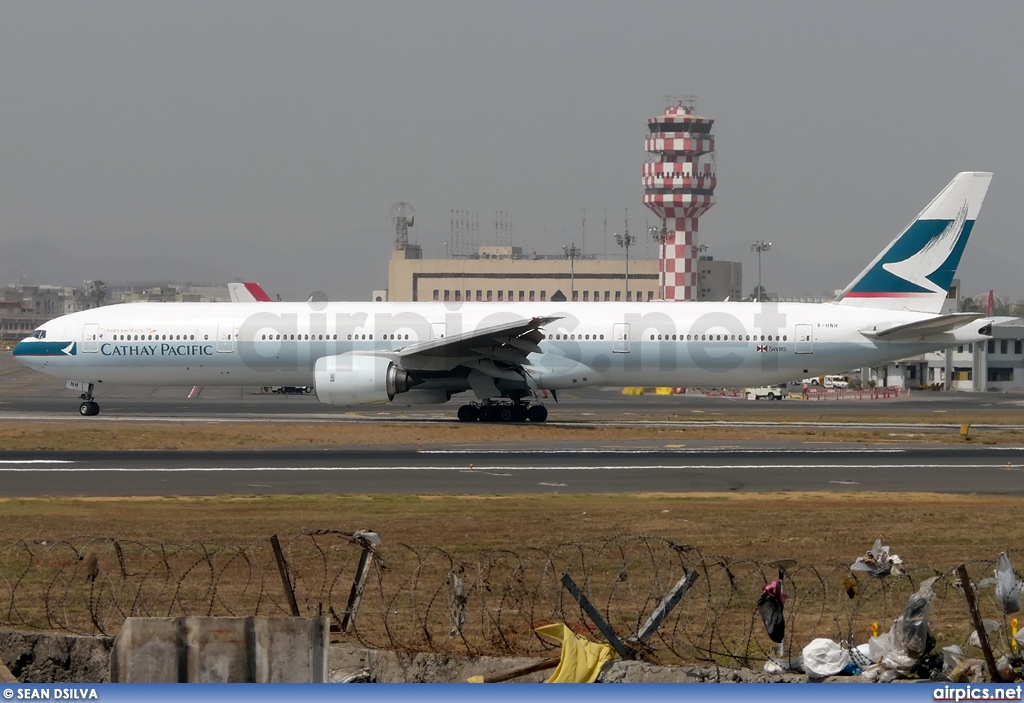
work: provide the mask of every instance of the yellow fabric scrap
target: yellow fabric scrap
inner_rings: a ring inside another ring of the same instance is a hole
[[[592,642],[574,632],[561,622],[534,629],[537,635],[562,644],[560,663],[546,683],[593,683],[596,679],[605,663],[617,657],[611,645]]]

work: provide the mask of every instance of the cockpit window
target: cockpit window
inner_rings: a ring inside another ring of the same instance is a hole
[[[46,339],[46,330],[38,329],[33,332],[33,337],[37,339]]]

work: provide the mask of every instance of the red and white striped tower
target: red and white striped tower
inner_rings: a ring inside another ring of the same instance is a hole
[[[645,163],[643,169],[644,203],[661,221],[664,243],[660,247],[660,264],[661,286],[665,300],[697,300],[698,218],[713,205],[715,189],[713,119],[694,115],[694,101],[690,99],[672,99],[664,114],[648,120],[649,134],[645,142],[645,151],[660,155],[659,161]]]

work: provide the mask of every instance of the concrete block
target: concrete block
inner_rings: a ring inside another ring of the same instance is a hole
[[[110,667],[112,682],[294,682],[327,682],[328,618],[202,617],[175,618],[127,618],[114,644]]]

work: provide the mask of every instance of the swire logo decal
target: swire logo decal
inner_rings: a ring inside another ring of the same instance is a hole
[[[766,345],[757,345],[756,348],[756,352],[768,352],[770,348]]]
[[[953,220],[944,228],[942,232],[927,242],[920,250],[903,260],[883,264],[882,268],[893,275],[933,293],[945,293],[944,289],[929,279],[949,258],[962,236],[967,217],[968,203],[965,202]]]

